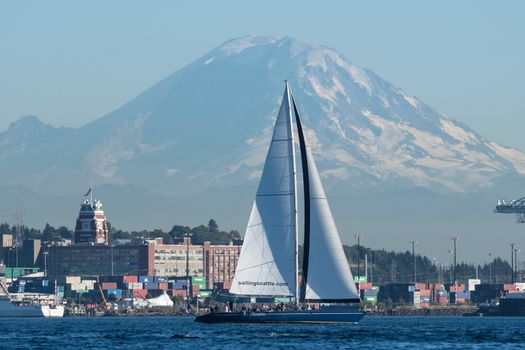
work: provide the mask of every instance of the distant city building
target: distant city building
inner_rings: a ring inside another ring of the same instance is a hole
[[[47,269],[48,275],[53,277],[74,276],[96,276],[103,275],[107,276],[116,275],[153,275],[153,265],[151,261],[153,257],[148,254],[148,250],[149,246],[141,245],[122,245],[118,246],[100,245],[72,245],[70,246],[51,246],[43,248],[47,253],[47,259],[39,259],[38,264],[41,270]]]
[[[242,240],[231,242],[229,244],[213,245],[209,242],[206,242],[202,245],[197,245],[191,244],[191,238],[185,238],[178,244],[155,244],[148,246],[148,255],[150,258],[155,275],[162,276],[171,276],[182,277],[186,276],[187,262],[188,264],[188,275],[192,277],[204,277],[206,281],[206,288],[213,289],[214,285],[219,284],[228,289],[233,279],[238,259],[242,245]]]
[[[206,279],[207,288],[212,289],[217,284],[222,285],[222,288],[229,289],[234,276],[235,271],[242,246],[243,240],[237,240],[239,241],[234,241],[227,245],[213,245],[209,242],[204,242],[203,249],[204,276]]]
[[[109,240],[109,230],[105,215],[100,201],[96,200],[94,201],[86,200],[81,205],[81,207],[78,218],[76,222],[74,240],[75,244],[103,244],[107,245]]]
[[[0,262],[3,262],[5,266],[6,265],[8,264],[9,256],[9,251],[11,248],[13,244],[13,238],[12,234],[4,233],[0,233]]]
[[[171,277],[185,277],[187,265],[189,277],[205,277],[205,288],[212,289],[217,285],[228,289],[232,281],[243,241],[237,241],[222,245],[213,245],[209,242],[199,245],[191,244],[191,238],[185,238],[178,244],[162,244],[162,239],[158,238],[149,244],[132,244],[112,246],[106,245],[89,245],[85,244],[66,246],[55,246],[43,247],[37,263],[41,270],[46,270],[50,276],[66,276],[129,275],[151,275]],[[43,258],[45,250],[47,258]]]
[[[41,251],[41,239],[29,239],[23,241],[22,249],[20,250],[19,267],[32,267],[36,265],[40,255]]]
[[[178,244],[163,245],[161,241],[157,240],[153,244],[149,245],[149,255],[153,257],[152,263],[155,275],[162,276],[186,276],[186,268],[188,262],[188,276],[204,277],[204,263],[203,245],[191,245],[191,238],[185,238]]]

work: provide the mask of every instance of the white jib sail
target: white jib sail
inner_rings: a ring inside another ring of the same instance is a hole
[[[230,291],[231,293],[244,295],[283,296],[295,295],[296,241],[295,167],[290,98],[288,87],[286,87],[284,95],[274,128],[273,134],[263,171],[247,227],[241,252]]]
[[[305,141],[309,177],[310,199],[310,238],[308,270],[305,300],[323,300],[327,301],[346,300],[355,300],[360,298],[347,260],[345,255],[337,228],[331,212],[311,150]]]

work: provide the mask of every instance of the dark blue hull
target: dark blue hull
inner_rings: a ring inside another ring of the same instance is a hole
[[[314,310],[304,310],[302,311],[286,311],[264,312],[217,312],[201,315],[195,318],[195,322],[210,323],[310,323],[314,324],[331,323],[343,324],[346,323],[357,323],[365,316],[366,312],[362,311],[352,311]]]

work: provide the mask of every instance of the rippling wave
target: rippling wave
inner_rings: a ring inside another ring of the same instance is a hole
[[[523,329],[524,318],[433,317],[367,317],[357,325],[322,325],[226,324],[213,325],[194,323],[192,318],[184,317],[124,317],[117,318],[16,319],[0,318],[0,349],[48,349],[52,348],[69,349],[89,348],[134,349],[192,349],[201,350],[217,348],[224,349],[256,349],[260,348],[281,349],[463,349],[525,349],[525,333]]]

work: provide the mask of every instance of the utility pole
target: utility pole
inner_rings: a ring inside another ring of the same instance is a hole
[[[47,257],[49,252],[47,250],[43,252],[44,258],[44,278],[47,279]]]
[[[517,248],[515,249],[514,250],[514,282],[518,282],[518,253],[521,251]]]
[[[17,210],[17,211],[15,215],[15,224],[16,230],[14,239],[12,244],[15,248],[15,267],[19,268],[19,250],[21,246],[23,239],[23,214],[21,210]]]
[[[458,236],[454,236],[450,239],[453,240],[453,255],[454,253],[453,260],[453,282],[455,286],[457,283],[457,241],[459,238]]]
[[[359,234],[354,235],[354,236],[357,240],[357,261],[358,265],[357,270],[357,282],[360,283],[360,240],[363,236]]]
[[[413,264],[414,279],[413,280],[415,285],[417,282],[417,276],[416,263],[415,246],[418,242],[416,241],[411,241],[412,246]]]
[[[370,249],[371,258],[370,269],[371,270],[370,273],[370,281],[373,285],[373,276],[374,262],[374,258],[373,251],[374,250]]]
[[[512,243],[510,244],[511,248],[511,283],[513,283],[515,282],[514,277],[514,249],[515,243]]]
[[[440,284],[444,283],[443,268],[441,261],[439,261],[439,274],[438,281]]]
[[[190,282],[189,271],[189,247],[191,236],[190,232],[185,234],[186,242],[186,277],[187,287],[187,291],[186,295],[188,304],[189,306],[191,294]]]
[[[449,255],[448,258],[448,276],[450,284],[453,284],[453,277],[452,260],[451,256],[453,252],[452,250],[448,250]]]
[[[368,253],[365,253],[365,277],[368,283]]]

